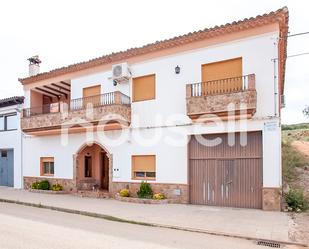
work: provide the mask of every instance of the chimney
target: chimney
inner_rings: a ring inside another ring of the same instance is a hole
[[[38,55],[34,56],[33,56],[28,59],[29,63],[29,76],[34,76],[40,73],[40,66],[41,60],[40,60]]]

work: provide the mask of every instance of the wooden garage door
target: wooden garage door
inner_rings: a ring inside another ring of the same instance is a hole
[[[222,134],[203,135],[202,138],[214,139],[219,137],[222,141],[218,146],[206,146],[198,142],[196,138],[192,136],[189,146],[189,173],[190,195],[190,202],[193,204],[201,204],[219,206],[251,208],[262,208],[262,137],[261,132],[251,132],[247,134],[247,143],[244,147],[240,143],[240,133],[235,134],[235,144],[231,147],[228,142],[228,134]]]

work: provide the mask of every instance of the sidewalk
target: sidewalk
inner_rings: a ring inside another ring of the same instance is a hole
[[[33,193],[23,190],[18,190],[0,187],[0,201],[8,200],[11,201],[16,201],[54,207],[99,214],[135,222],[147,223],[150,225],[156,225],[178,229],[239,237],[253,239],[258,239],[271,240],[283,242],[292,242],[289,238],[289,223],[292,221],[286,213],[274,212],[268,212],[259,210],[228,208],[223,208],[193,205],[169,204],[155,204],[151,205],[147,204],[139,204],[122,202],[110,199],[100,199],[84,198],[71,195],[60,195]]]

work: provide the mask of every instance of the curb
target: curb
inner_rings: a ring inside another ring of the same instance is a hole
[[[86,216],[90,217],[103,219],[105,220],[118,222],[153,227],[163,228],[183,231],[199,233],[233,238],[244,239],[254,241],[265,241],[273,243],[277,243],[287,245],[293,245],[300,246],[305,248],[309,245],[302,243],[297,242],[285,241],[271,240],[246,236],[218,232],[200,229],[191,228],[160,224],[144,222],[130,220],[108,215],[90,212],[84,211],[65,208],[46,205],[39,203],[38,204],[34,203],[20,201],[16,200],[12,200],[0,198],[0,202],[5,203],[15,204],[32,207],[47,209],[55,211]]]

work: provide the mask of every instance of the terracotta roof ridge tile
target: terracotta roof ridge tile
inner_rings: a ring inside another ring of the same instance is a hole
[[[114,61],[118,61],[139,55],[175,46],[180,46],[189,42],[201,40],[209,37],[213,37],[219,35],[223,32],[233,32],[247,29],[253,26],[261,26],[268,23],[280,22],[282,18],[286,21],[288,18],[288,7],[284,7],[266,14],[265,14],[239,20],[205,29],[187,33],[179,36],[175,36],[171,38],[146,44],[142,46],[116,52],[114,52],[81,62],[58,68],[29,77],[18,79],[23,84],[25,84],[66,74],[72,72],[79,71],[109,63]]]

